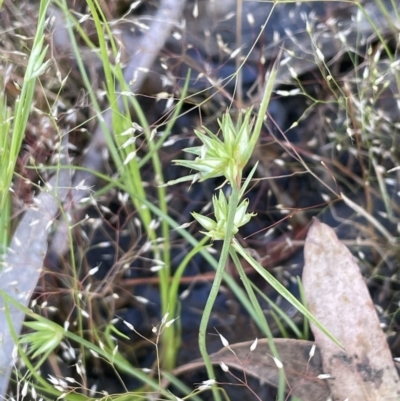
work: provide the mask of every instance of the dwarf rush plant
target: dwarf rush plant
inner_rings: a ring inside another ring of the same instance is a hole
[[[266,81],[263,99],[256,117],[255,122],[251,120],[253,110],[249,109],[239,116],[235,125],[227,112],[219,123],[222,139],[204,127],[205,133],[197,130],[195,132],[202,145],[185,149],[185,151],[198,157],[193,160],[174,160],[175,164],[194,170],[196,173],[168,183],[169,185],[187,180],[198,181],[204,181],[210,178],[219,177],[225,178],[224,186],[228,186],[224,192],[221,188],[218,195],[214,195],[212,202],[215,216],[215,220],[197,213],[191,213],[204,229],[203,233],[213,241],[222,240],[223,244],[214,281],[202,316],[199,332],[199,347],[206,366],[208,376],[210,380],[214,380],[214,370],[207,351],[206,342],[206,331],[213,307],[221,285],[224,270],[230,255],[238,271],[252,305],[256,312],[261,326],[269,340],[269,344],[273,357],[279,360],[279,356],[275,347],[272,334],[260,305],[257,300],[251,284],[245,275],[239,256],[246,260],[266,281],[333,340],[337,342],[292,294],[255,260],[246,251],[234,237],[240,227],[248,223],[255,214],[247,212],[249,201],[243,197],[257,167],[257,162],[246,179],[242,184],[243,171],[251,157],[258,140],[265,117],[277,71],[276,63]],[[282,369],[280,369],[280,381],[278,389],[278,399],[284,399],[285,385],[285,377]],[[220,395],[214,385],[212,388],[214,397],[217,401],[221,399]]]

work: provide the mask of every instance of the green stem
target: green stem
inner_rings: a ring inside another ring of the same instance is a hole
[[[240,277],[246,290],[250,300],[257,314],[259,324],[267,337],[270,350],[271,350],[272,356],[279,360],[279,355],[274,342],[274,338],[264,314],[262,309],[257,299],[253,289],[251,283],[247,277],[236,252],[234,248],[231,246],[230,255],[238,271]],[[285,375],[283,369],[279,369],[279,376],[278,395],[277,400],[283,401],[285,398],[285,392],[286,384]]]
[[[274,289],[308,319],[320,330],[337,345],[341,348],[344,348],[337,339],[319,322],[299,300],[289,291],[270,273],[262,266],[250,256],[235,239],[232,243],[232,247],[236,250],[238,254],[250,264]]]
[[[215,378],[214,371],[210,358],[207,351],[206,342],[206,333],[208,324],[213,306],[217,297],[223,276],[225,267],[228,259],[231,242],[233,236],[234,220],[235,215],[239,202],[239,188],[232,182],[232,192],[229,201],[228,218],[227,220],[225,236],[221,253],[219,260],[218,266],[210,293],[205,306],[200,325],[199,334],[199,348],[206,367],[208,378],[211,379]],[[222,401],[219,393],[215,387],[213,387],[213,396],[216,401]]]

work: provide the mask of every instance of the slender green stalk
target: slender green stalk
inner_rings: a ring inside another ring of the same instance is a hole
[[[230,250],[230,255],[238,271],[240,277],[242,281],[250,300],[254,308],[257,313],[258,318],[258,322],[262,327],[262,329],[268,340],[269,347],[274,358],[280,360],[279,355],[274,342],[274,338],[273,334],[270,329],[269,325],[266,319],[263,311],[256,297],[254,292],[250,281],[247,277],[245,273],[241,263],[235,250],[232,246]],[[285,377],[283,369],[279,369],[278,401],[284,401],[285,397],[285,392],[286,384]]]
[[[299,329],[294,322],[291,317],[286,314],[284,310],[283,310],[274,302],[268,297],[267,297],[265,293],[253,283],[251,283],[253,290],[262,298],[267,301],[271,308],[271,315],[273,316],[274,320],[278,327],[283,337],[288,337],[286,334],[287,331],[284,325],[291,329],[296,336],[300,339],[306,339],[309,337],[304,337]]]
[[[284,287],[277,279],[255,260],[242,248],[238,242],[234,240],[232,244],[233,248],[237,251],[239,255],[245,259],[276,291],[295,307],[307,318],[336,344],[342,348],[342,347],[338,340],[317,320],[297,298]]]
[[[178,267],[174,275],[172,280],[169,284],[169,296],[168,303],[170,310],[178,314],[178,304],[179,296],[178,292],[180,283],[180,280],[185,269],[190,262],[195,256],[198,253],[205,249],[205,245],[208,241],[208,237],[204,237],[198,244],[191,249],[191,250],[185,257]],[[171,349],[169,351],[170,357],[175,361],[177,353],[179,349],[181,343],[181,339],[180,326],[181,328],[180,319],[177,322],[177,327],[175,330],[175,325],[171,326],[167,331],[174,327],[173,331],[171,330],[172,334],[168,335],[172,337],[169,343],[168,343]]]
[[[234,220],[236,211],[239,204],[239,188],[232,184],[232,192],[229,199],[228,220],[227,220],[225,237],[222,248],[215,276],[207,302],[205,306],[200,325],[199,334],[199,346],[201,354],[204,360],[207,372],[208,378],[211,379],[215,378],[214,371],[210,358],[207,351],[206,340],[206,335],[208,323],[211,315],[212,309],[218,294],[221,284],[225,267],[228,260],[231,241],[233,237]],[[213,387],[213,394],[216,401],[222,401],[219,392]]]
[[[148,208],[133,195],[138,194],[141,198],[146,199],[146,193],[140,169],[143,165],[136,156],[127,162],[127,158],[136,152],[134,141],[127,147],[123,146],[127,137],[120,135],[133,127],[129,110],[129,103],[132,105],[145,134],[157,180],[162,183],[163,179],[163,174],[161,162],[154,148],[151,130],[144,114],[134,94],[126,99],[125,95],[122,102],[118,101],[116,89],[118,85],[124,93],[129,93],[129,87],[125,80],[119,64],[112,68],[109,58],[109,51],[105,34],[108,34],[113,53],[117,53],[111,30],[101,8],[96,0],[88,0],[88,5],[95,24],[100,48],[100,57],[103,64],[105,75],[105,87],[110,107],[110,112],[114,136],[112,136],[102,118],[99,119],[106,138],[108,147],[122,179],[125,183],[133,203],[140,216],[144,228],[151,242],[155,243],[157,234],[152,223],[152,216]],[[168,224],[162,221],[161,226],[164,242],[162,252],[156,245],[153,250],[154,260],[162,260],[164,268],[159,271],[160,282],[161,312],[162,317],[168,312],[170,266],[169,231]],[[162,347],[167,354],[174,350],[174,327],[164,332],[163,337],[168,336],[162,342]],[[159,207],[165,215],[168,211],[167,200],[165,188],[158,187],[158,195]],[[175,363],[174,353],[162,358],[163,363],[167,363],[167,368],[172,369]],[[181,101],[176,108],[173,118],[178,115],[183,102]],[[85,74],[82,62],[78,53],[77,58],[80,62],[81,71]],[[87,79],[86,83],[89,93],[94,94]],[[84,32],[79,33],[88,41]],[[168,129],[171,130],[172,124],[168,124]],[[71,14],[64,9],[67,15]],[[121,110],[120,103],[124,105]]]
[[[300,298],[302,303],[306,306],[307,306],[306,301],[306,299],[303,285],[300,277],[297,277],[297,282],[299,287],[300,293]],[[305,317],[304,316],[303,325],[303,338],[308,340],[310,332],[310,327],[308,319]]]
[[[49,65],[50,61],[44,61],[47,53],[48,46],[44,46],[44,31],[46,23],[46,12],[51,0],[44,0],[40,2],[39,14],[36,33],[27,65],[23,83],[20,94],[15,103],[15,111],[13,117],[6,109],[5,99],[3,98],[1,106],[2,120],[1,132],[4,136],[0,139],[0,164],[1,168],[0,187],[0,213],[1,215],[9,194],[9,190],[14,172],[16,163],[25,133],[26,128],[32,105],[37,78],[43,74]],[[9,123],[13,120],[12,135],[8,137]]]
[[[11,201],[8,190],[6,194],[4,190],[3,197],[4,197],[2,211],[0,214],[0,262],[6,253],[9,245],[10,239],[10,233],[11,211]],[[1,272],[1,266],[0,269]]]
[[[272,95],[275,82],[279,67],[280,57],[278,57],[273,66],[265,84],[265,87],[261,104],[257,116],[250,142],[248,145],[251,150],[253,151],[259,140],[260,135],[262,127],[266,118],[267,109]]]
[[[10,162],[17,156],[10,153],[10,143],[12,139],[10,131],[13,118],[11,109],[7,105],[7,100],[4,93],[0,93],[0,205],[1,209],[0,214],[0,258],[5,252],[9,243],[9,233],[10,205],[10,192],[9,187],[12,176],[7,176],[7,169]],[[0,77],[0,84],[4,84],[3,79]]]
[[[140,168],[144,165],[146,161],[151,160],[155,173],[157,189],[157,197],[159,205],[159,209],[164,217],[168,214],[167,195],[163,176],[163,167],[158,152],[159,149],[168,136],[182,108],[188,87],[189,79],[188,75],[180,99],[175,108],[163,134],[156,143],[143,111],[135,97],[129,99],[133,106],[139,122],[143,129],[145,134],[149,150],[144,159],[137,161],[135,160],[128,164],[130,169],[135,162],[135,171],[140,172]],[[163,242],[162,252],[156,251],[155,255],[156,259],[162,259],[163,267],[158,273],[160,281],[161,316],[165,316],[166,313],[176,314],[176,302],[170,301],[177,298],[177,291],[172,290],[170,284],[171,271],[170,252],[170,240],[169,225],[163,217],[161,220],[161,227]],[[170,371],[175,365],[176,356],[179,345],[176,341],[176,336],[175,327],[173,324],[169,329],[162,332],[161,347],[161,359],[163,368]],[[156,232],[148,233],[152,240],[156,239]],[[130,191],[133,201],[137,202],[135,197],[136,191]],[[144,193],[138,192],[144,197]]]

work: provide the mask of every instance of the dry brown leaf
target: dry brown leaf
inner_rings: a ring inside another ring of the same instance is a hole
[[[290,393],[306,401],[326,401],[330,393],[327,383],[323,380],[317,378],[322,372],[321,356],[317,348],[314,355],[311,359],[310,352],[314,343],[302,340],[286,339],[275,339],[274,342],[284,369],[286,379]],[[277,387],[279,380],[279,372],[277,366],[272,357],[267,339],[263,339],[258,341],[257,347],[254,351],[250,352],[252,341],[235,344],[224,348],[210,356],[212,363],[215,364],[225,363],[229,368],[234,368],[273,386]],[[173,373],[176,375],[192,370],[204,365],[204,360],[198,360],[175,369]]]
[[[310,359],[310,352],[314,343],[309,341],[289,339],[275,339],[274,342],[279,355],[279,359],[283,366],[288,387],[288,389],[292,395],[307,401],[325,401],[329,395],[329,389],[327,383],[323,380],[317,378],[322,372],[321,356],[318,350],[315,350],[314,356]],[[214,354],[210,355],[212,363],[217,363],[224,362],[227,366],[238,369],[271,385],[277,387],[279,382],[279,372],[276,364],[271,354],[267,339],[258,340],[257,348],[251,353],[250,348],[253,342],[248,342],[240,343],[226,347]]]
[[[353,401],[400,401],[400,383],[386,339],[381,327],[373,304],[356,261],[350,252],[338,239],[333,229],[315,219],[308,233],[305,245],[305,265],[303,273],[303,284],[309,310],[329,331],[342,345],[344,350],[337,346],[320,331],[311,325],[317,344],[321,350],[324,372],[333,376],[329,383],[333,401],[342,401],[346,399]]]

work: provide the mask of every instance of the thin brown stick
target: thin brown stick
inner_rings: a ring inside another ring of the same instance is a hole
[[[62,168],[49,182],[47,190],[43,190],[35,199],[33,203],[34,206],[27,211],[18,226],[4,260],[0,277],[0,289],[2,293],[0,297],[0,331],[1,335],[0,348],[0,399],[6,394],[9,378],[14,365],[13,352],[15,345],[5,312],[5,305],[8,304],[10,314],[9,318],[12,322],[14,330],[19,336],[25,316],[22,310],[7,302],[3,294],[10,296],[26,307],[36,286],[43,267],[43,261],[46,254],[49,230],[59,210],[60,202],[64,202],[71,185],[71,170]],[[62,142],[63,164],[68,163],[68,136],[64,135]]]

